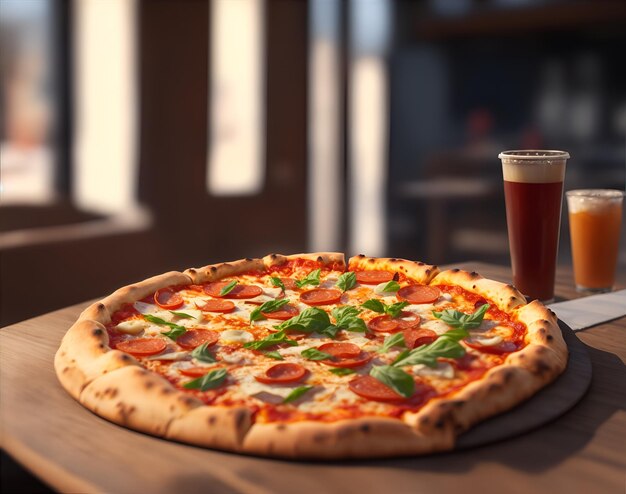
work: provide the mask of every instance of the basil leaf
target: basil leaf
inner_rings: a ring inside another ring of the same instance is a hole
[[[331,325],[329,316],[324,310],[317,307],[311,307],[306,309],[296,316],[274,327],[276,329],[282,330],[293,329],[305,332],[319,332]]]
[[[204,343],[196,348],[190,353],[191,357],[196,359],[201,362],[212,363],[216,362],[215,358],[209,353],[208,348],[208,343]]]
[[[415,388],[415,383],[413,377],[400,369],[386,365],[384,366],[375,366],[371,369],[370,374],[373,377],[391,388],[403,397],[408,398],[413,395]]]
[[[171,330],[167,332],[160,333],[170,338],[175,341],[177,338],[186,332],[186,328],[182,326],[164,320],[158,317],[148,314],[143,314],[144,319],[154,324],[169,326]]]
[[[432,311],[432,314],[437,318],[454,328],[465,329],[474,329],[480,326],[486,313],[490,309],[490,304],[484,304],[473,313],[472,314],[468,314],[452,309],[447,309],[441,312]]]
[[[296,388],[283,400],[282,404],[288,403],[294,401],[299,398],[311,389],[314,387],[310,386],[306,385],[308,386],[301,386],[297,388]]]
[[[172,314],[178,317],[185,319],[196,319],[195,317],[189,314],[182,312],[172,311],[168,311]]]
[[[361,306],[378,313],[389,315],[390,317],[394,318],[398,316],[404,307],[410,304],[405,301],[396,303],[389,305],[385,304],[379,300],[375,299],[369,299],[361,305]]]
[[[318,286],[320,283],[320,279],[321,269],[318,268],[310,273],[304,278],[295,282],[295,283],[298,288],[302,288],[308,285]]]
[[[308,360],[318,361],[323,360],[332,359],[332,355],[321,351],[315,348],[310,348],[301,352],[301,355]]]
[[[282,331],[279,331],[268,336],[260,340],[245,343],[242,347],[253,350],[261,350],[275,345],[282,344],[287,344],[291,346],[298,346],[297,342],[288,338],[286,334]]]
[[[327,327],[323,329],[319,330],[317,330],[317,333],[327,336],[332,339],[335,339],[337,334],[337,333],[342,329],[332,324]]]
[[[386,337],[383,343],[383,345],[378,351],[378,353],[383,353],[390,350],[393,346],[397,346],[406,347],[406,343],[402,331]]]
[[[356,283],[356,273],[349,271],[342,274],[339,278],[335,285],[344,292],[354,287]]]
[[[261,319],[265,319],[264,313],[269,313],[274,312],[278,310],[290,301],[287,299],[277,299],[275,300],[267,301],[260,306],[256,308],[251,312],[250,317],[250,323]]]
[[[365,322],[360,318],[356,316],[362,311],[355,306],[343,306],[332,309],[331,314],[335,320],[335,325],[340,329],[356,332],[366,332],[367,328]]]
[[[403,352],[396,358],[392,364],[394,366],[402,366],[423,364],[433,368],[437,366],[437,358],[449,358],[456,359],[462,357],[465,353],[464,347],[453,337],[445,337],[445,334],[438,338],[432,343],[417,348],[410,351]]]
[[[286,288],[284,284],[280,278],[276,277],[271,277],[270,279],[272,283],[273,286],[281,288],[281,289],[283,293],[285,292]]]
[[[181,327],[174,328],[169,331],[163,332],[161,332],[161,334],[175,341],[179,336],[183,335],[186,331],[185,327],[179,326]]]
[[[385,312],[385,304],[380,301],[381,300],[374,299],[370,299],[360,305],[365,308],[381,314]]]
[[[404,301],[385,306],[384,310],[386,314],[393,318],[397,317],[401,312],[403,308],[410,304],[409,303],[405,301]]]
[[[397,281],[393,280],[391,280],[382,287],[381,292],[396,292],[400,289],[400,285]]]
[[[353,374],[357,372],[352,369],[348,368],[333,368],[328,370],[334,374],[339,376],[343,376]]]
[[[284,360],[283,356],[277,351],[268,351],[263,354],[267,357],[277,360]]]
[[[201,391],[206,391],[210,389],[213,389],[219,386],[223,383],[227,376],[227,370],[222,368],[210,371],[202,377],[198,378],[183,384],[183,387],[190,389],[198,389]]]
[[[234,289],[238,282],[235,280],[229,283],[220,290],[219,295],[220,296],[224,296],[231,292]]]

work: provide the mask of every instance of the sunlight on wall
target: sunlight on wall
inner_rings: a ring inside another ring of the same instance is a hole
[[[75,96],[75,109],[73,187],[74,199],[79,207],[104,213],[115,213],[136,205],[135,193],[137,176],[136,155],[136,60],[136,0],[79,0],[73,3],[75,16],[73,24],[75,72],[74,80]]]
[[[365,253],[371,256],[383,256],[386,248],[385,213],[385,193],[387,174],[387,145],[388,141],[387,128],[388,107],[387,100],[387,78],[386,69],[380,57],[360,57],[353,64],[351,72],[350,113],[350,124],[352,131],[350,145],[349,187],[350,193],[350,229],[349,250],[353,253]]]
[[[385,255],[387,233],[385,228],[386,206],[385,194],[388,171],[388,116],[389,110],[387,69],[385,60],[391,28],[390,2],[386,0],[372,0],[363,3],[351,0],[351,58],[349,72],[349,97],[350,161],[348,165],[348,180],[350,236],[348,246],[350,253],[363,253],[373,256]]]
[[[265,79],[263,22],[264,2],[253,0],[211,0],[211,41],[209,146],[207,184],[209,192],[215,195],[241,195],[258,193],[263,185],[265,167],[264,114],[264,83]]]
[[[313,0],[311,4],[311,35],[309,57],[309,75],[310,79],[309,102],[309,154],[310,158],[308,178],[309,201],[308,205],[309,219],[308,244],[310,252],[321,251],[332,251],[340,249],[340,212],[343,205],[341,201],[341,191],[343,187],[343,179],[341,165],[341,114],[340,97],[338,30],[339,4],[338,0]]]

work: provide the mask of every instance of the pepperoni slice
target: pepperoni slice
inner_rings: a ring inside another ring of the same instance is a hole
[[[438,335],[434,331],[424,328],[418,329],[405,329],[403,333],[404,337],[405,343],[408,349],[413,349],[420,346],[432,343],[437,339]]]
[[[209,346],[217,342],[219,338],[219,333],[215,331],[203,329],[190,329],[176,339],[176,343],[184,349],[193,349],[207,342]]]
[[[326,343],[317,348],[318,350],[329,354],[337,358],[353,358],[358,357],[361,353],[360,347],[355,344],[346,342],[329,342],[331,343]]]
[[[389,402],[405,400],[406,399],[388,386],[371,376],[367,375],[358,377],[349,383],[349,389],[356,394],[364,398],[375,401]]]
[[[230,281],[221,281],[208,284],[204,288],[204,292],[212,297],[232,299],[248,299],[256,297],[264,293],[261,287],[255,285],[237,284],[230,292],[225,295],[220,295],[221,290],[231,283]]]
[[[512,341],[503,341],[495,345],[481,345],[467,340],[463,340],[465,344],[472,348],[480,351],[484,353],[499,355],[516,351],[518,349],[518,345]]]
[[[290,278],[283,278],[281,277],[280,279],[287,290],[296,290],[297,286],[294,279]]]
[[[376,332],[392,332],[411,329],[419,326],[421,320],[420,316],[408,312],[404,312],[399,315],[402,317],[414,316],[414,318],[409,320],[396,318],[392,318],[391,316],[387,315],[378,316],[372,319],[368,324],[369,329]]]
[[[261,312],[267,319],[282,320],[287,320],[299,314],[298,308],[290,304],[286,304],[278,310],[273,312]]]
[[[208,373],[209,371],[210,370],[205,367],[195,366],[197,367],[181,368],[179,369],[180,373],[186,376],[193,377],[201,377]]]
[[[206,312],[227,313],[231,312],[235,309],[235,305],[232,301],[220,299],[210,299],[202,302],[196,302],[196,307],[201,310]]]
[[[158,354],[165,350],[167,346],[166,340],[155,338],[137,338],[139,339],[126,340],[121,342],[116,345],[117,349],[123,352],[131,354],[135,356],[146,356]]]
[[[336,358],[325,360],[320,361],[327,365],[334,367],[349,368],[353,368],[362,366],[369,362],[373,357],[372,355],[367,352],[363,351],[356,356],[352,358]]]
[[[431,303],[435,301],[439,298],[441,292],[438,288],[425,285],[409,285],[401,288],[397,293],[398,299],[407,301],[412,304],[420,304]]]
[[[304,303],[311,306],[329,305],[337,303],[341,299],[342,293],[340,290],[330,289],[316,288],[305,292],[300,295],[300,300]]]
[[[294,363],[279,363],[267,369],[264,374],[255,376],[256,380],[263,383],[270,384],[289,383],[298,381],[304,377],[306,373],[306,369],[301,365]]]
[[[183,298],[180,294],[175,292],[169,288],[163,288],[156,291],[154,295],[154,302],[161,308],[169,310],[173,310],[182,306],[184,302]]]
[[[394,273],[386,271],[378,270],[373,270],[369,271],[356,271],[356,279],[358,283],[363,284],[378,284],[390,281],[394,278]]]

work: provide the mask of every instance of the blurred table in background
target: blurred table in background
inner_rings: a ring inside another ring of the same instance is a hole
[[[156,493],[209,491],[223,493],[301,493],[390,492],[489,493],[506,491],[512,493],[596,492],[622,494],[624,488],[626,425],[626,365],[626,317],[575,333],[587,347],[593,368],[593,377],[589,392],[572,410],[548,425],[518,437],[470,450],[416,458],[318,463],[271,460],[218,452],[165,441],[118,427],[90,413],[73,400],[58,384],[52,365],[53,355],[65,331],[84,307],[84,303],[3,328],[0,332],[2,356],[0,360],[0,417],[2,448],[55,489],[76,492],[151,492]],[[458,266],[504,282],[510,282],[510,268],[483,263],[465,263]],[[556,293],[559,300],[577,298],[570,268],[560,267],[558,271]],[[622,275],[618,287],[625,287],[626,280]]]

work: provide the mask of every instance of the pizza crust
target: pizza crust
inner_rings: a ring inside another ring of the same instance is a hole
[[[262,270],[296,259],[316,260],[326,265],[346,266],[342,253],[315,253],[287,256],[273,254],[260,259],[248,259],[163,274],[118,290],[101,301],[88,307],[65,336],[55,357],[55,370],[63,387],[86,408],[117,424],[154,435],[187,443],[232,451],[273,457],[323,459],[378,457],[423,454],[452,449],[457,436],[485,418],[512,408],[558,376],[567,363],[567,350],[554,314],[537,301],[526,305],[524,297],[514,287],[459,270],[439,271],[436,266],[393,258],[380,259],[357,256],[350,259],[349,270],[373,269],[396,270],[424,284],[455,284],[494,301],[500,309],[511,313],[528,327],[527,346],[508,357],[503,365],[489,370],[483,378],[469,384],[452,396],[434,399],[416,413],[406,413],[402,420],[374,417],[333,422],[254,423],[251,411],[244,407],[206,406],[191,394],[180,391],[164,378],[143,368],[132,356],[109,347],[105,325],[111,321],[111,315],[125,304],[141,299],[162,287],[214,281],[252,270]]]
[[[364,270],[384,270],[400,272],[423,284],[428,284],[432,278],[439,273],[438,267],[433,265],[429,265],[419,261],[410,261],[402,259],[392,258],[372,258],[361,255],[353,256],[349,261],[349,270],[353,271]]]
[[[191,279],[193,284],[199,284],[216,281],[243,273],[247,271],[264,270],[263,260],[258,259],[247,258],[242,260],[208,265],[200,268],[193,268],[187,269],[184,273]]]
[[[526,299],[515,287],[497,281],[484,278],[476,272],[469,272],[458,269],[453,269],[438,273],[434,278],[430,280],[430,285],[458,285],[466,290],[483,296],[494,301],[502,311],[509,312],[519,306],[526,304]]]

